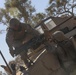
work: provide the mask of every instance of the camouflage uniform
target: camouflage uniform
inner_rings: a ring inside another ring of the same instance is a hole
[[[20,27],[18,31],[17,29],[17,31],[10,28],[10,27],[6,30],[8,30],[6,36],[6,42],[9,48],[11,55],[14,56],[14,52],[13,47],[16,48],[27,42],[32,38],[39,35],[39,33],[35,30],[28,24],[20,23]],[[21,53],[20,53],[22,60],[25,60],[23,61],[27,64],[28,63],[27,58],[28,58],[27,55],[26,51]]]
[[[64,67],[68,71],[70,72],[70,70],[73,70],[73,69],[75,65],[74,65],[76,61],[76,48],[74,47],[74,44],[73,44],[74,40],[73,37],[72,38],[67,38],[64,34],[64,33],[60,31],[57,31],[53,33],[53,35],[52,36],[55,43],[57,44],[56,49],[55,51],[58,57],[59,61],[62,67]],[[73,65],[74,65],[74,66]]]

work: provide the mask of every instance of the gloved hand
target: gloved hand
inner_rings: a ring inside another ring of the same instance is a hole
[[[13,58],[14,56],[14,50],[13,49],[9,49],[10,53],[12,56]]]

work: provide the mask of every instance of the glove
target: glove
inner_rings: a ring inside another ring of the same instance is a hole
[[[11,56],[14,57],[14,50],[13,49],[9,49]]]

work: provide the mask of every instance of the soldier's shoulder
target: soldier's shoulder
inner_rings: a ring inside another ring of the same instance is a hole
[[[30,24],[22,23],[22,26],[25,28],[31,28]]]

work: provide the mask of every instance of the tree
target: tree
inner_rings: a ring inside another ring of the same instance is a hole
[[[33,14],[32,19],[33,27],[34,27],[46,17],[46,14],[44,13],[38,13],[34,15]]]
[[[74,15],[73,10],[73,5],[76,5],[74,4],[76,1],[72,0],[49,0],[49,6],[46,10],[46,12],[49,14],[47,15],[58,16],[61,14],[62,14],[66,13],[64,14],[68,16],[69,15],[73,15]],[[71,14],[69,14],[69,13],[70,13]]]
[[[38,19],[39,20],[39,19],[42,20],[45,17],[45,15],[43,15],[42,13],[34,14],[34,12],[36,11],[35,8],[31,5],[31,0],[6,0],[6,2],[5,2],[5,8],[3,9],[4,8],[0,9],[0,13],[1,15],[0,15],[0,22],[6,25],[8,25],[9,21],[12,17],[18,18],[19,20],[21,20],[26,23],[32,24],[34,27]],[[38,18],[38,15],[40,18]],[[42,16],[39,15],[42,15]],[[43,16],[43,17],[42,17]]]

